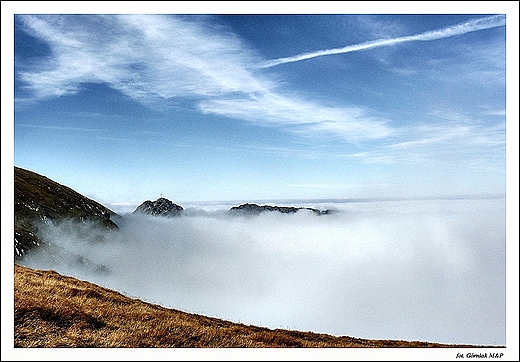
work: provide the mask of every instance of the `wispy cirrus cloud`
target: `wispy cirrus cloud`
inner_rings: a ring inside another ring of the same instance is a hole
[[[63,17],[26,15],[21,18],[30,33],[48,43],[52,50],[52,56],[38,67],[20,72],[19,77],[38,98],[55,97],[80,92],[83,83],[105,83],[143,104],[148,104],[177,97],[196,97],[200,111],[239,119],[260,125],[293,129],[297,132],[310,134],[316,132],[336,134],[348,140],[374,139],[390,135],[394,132],[385,120],[368,116],[370,110],[324,106],[314,101],[281,93],[276,81],[251,70],[252,66],[260,61],[236,36],[200,21],[189,21],[175,16],[150,16],[146,15],[81,17],[67,16]]]
[[[442,29],[409,36],[380,39],[347,46],[343,47],[310,52],[294,56],[281,58],[267,61],[259,65],[260,68],[268,68],[283,64],[291,63],[314,58],[324,56],[340,54],[370,49],[374,48],[390,46],[403,43],[418,41],[431,41],[465,34],[471,32],[493,28],[505,25],[505,17],[501,15],[486,17],[473,20],[460,24]]]
[[[385,139],[387,148],[371,159],[395,159],[396,150],[414,147],[423,148],[459,137],[467,145],[467,139],[492,139],[483,129],[474,128],[457,129],[456,137],[452,128],[409,131],[397,128],[392,121],[366,106],[331,106],[284,91],[279,81],[261,72],[263,68],[325,55],[337,54],[415,41],[430,41],[505,25],[504,16],[484,17],[446,28],[416,35],[371,41],[336,49],[308,53],[291,57],[265,61],[226,28],[215,24],[203,17],[192,18],[163,15],[110,15],[82,16],[24,15],[20,18],[27,32],[48,44],[52,53],[39,64],[19,72],[20,79],[37,99],[62,96],[79,92],[85,83],[104,83],[133,99],[147,105],[177,98],[191,98],[202,113],[229,117],[310,137],[334,136],[351,143],[359,143]]]
[[[51,58],[33,70],[20,72],[20,77],[38,97],[57,96],[78,92],[83,82],[106,83],[134,99],[145,101],[149,98],[167,98],[183,96],[212,96],[236,92],[249,92],[262,91],[273,86],[269,82],[251,74],[245,66],[255,60],[237,38],[211,31],[200,24],[169,16],[129,15],[113,16],[28,16],[21,17],[24,23],[32,34],[48,43],[52,50]]]
[[[418,164],[424,162],[436,162],[440,161],[446,166],[460,168],[461,164],[466,168],[474,168],[504,170],[505,133],[505,123],[499,122],[489,124],[477,119],[454,113],[439,113],[435,116],[440,120],[434,123],[424,123],[402,128],[398,142],[389,142],[379,147],[365,151],[352,153],[344,156],[357,159],[367,163],[385,163],[390,164],[395,163]]]
[[[43,125],[37,124],[38,125],[32,124],[18,124],[18,127],[22,127],[33,128],[43,130],[61,131],[65,131],[70,132],[70,131],[77,132],[85,132],[89,133],[96,132],[103,132],[106,130],[95,128],[78,127],[60,126]]]
[[[287,128],[292,132],[302,134],[310,134],[314,135],[333,134],[351,142],[357,142],[361,140],[376,139],[393,136],[395,131],[384,118],[370,115],[370,110],[358,107],[344,108],[326,107],[309,101],[299,100],[293,97],[287,97],[271,92],[267,92],[261,95],[238,99],[219,99],[203,101],[198,106],[204,112],[224,115],[246,120],[259,125],[273,125]]]

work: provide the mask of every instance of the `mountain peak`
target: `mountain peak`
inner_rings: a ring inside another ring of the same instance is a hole
[[[155,216],[166,216],[170,217],[173,216],[177,216],[181,213],[183,209],[181,206],[174,203],[172,201],[161,196],[161,197],[154,201],[147,200],[140,205],[135,209],[133,213],[138,213],[147,214]]]

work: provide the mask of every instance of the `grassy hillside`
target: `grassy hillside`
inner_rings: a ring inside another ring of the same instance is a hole
[[[14,347],[124,347],[128,348],[155,347],[236,348],[251,347],[255,348],[326,347],[411,347],[415,348],[432,347],[484,347],[480,346],[445,345],[433,343],[414,341],[360,339],[346,336],[339,337],[323,334],[290,330],[262,328],[184,312],[133,299],[111,290],[50,271],[33,270],[19,265],[14,265]]]

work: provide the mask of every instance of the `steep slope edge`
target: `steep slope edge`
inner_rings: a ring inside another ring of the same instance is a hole
[[[99,227],[101,229],[111,230],[119,228],[111,219],[116,213],[100,204],[82,195],[70,188],[60,184],[34,172],[15,166],[14,171],[14,244],[15,260],[22,257],[30,250],[42,244],[40,232],[42,225],[49,225],[55,222],[70,219],[78,221],[87,225]]]

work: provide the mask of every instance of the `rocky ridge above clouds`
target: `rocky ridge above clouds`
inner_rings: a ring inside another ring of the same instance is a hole
[[[155,216],[164,216],[169,217],[178,216],[184,210],[182,206],[176,204],[165,198],[161,197],[153,202],[149,200],[145,201],[135,209],[133,213],[149,214]]]

